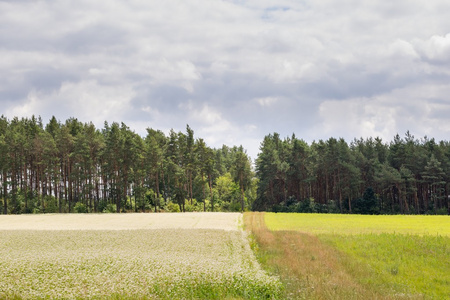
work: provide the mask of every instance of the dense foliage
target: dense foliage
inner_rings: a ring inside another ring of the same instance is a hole
[[[4,214],[62,212],[109,212],[161,210],[174,211],[212,210],[239,211],[249,207],[256,196],[256,180],[251,170],[251,161],[242,147],[212,149],[206,145],[203,139],[195,139],[193,130],[187,125],[186,133],[171,131],[167,137],[162,131],[148,128],[146,137],[141,137],[124,124],[113,123],[109,124],[105,122],[104,128],[98,129],[91,123],[83,123],[73,118],[61,123],[54,117],[44,126],[40,118],[8,119],[2,116],[0,120],[0,198]]]
[[[257,200],[253,203],[253,210],[259,210],[309,212],[331,212],[373,214],[384,213],[425,214],[450,214],[450,143],[446,141],[437,142],[426,137],[418,141],[408,131],[403,139],[397,134],[390,143],[384,143],[380,138],[356,139],[349,144],[342,139],[331,138],[326,141],[321,140],[310,145],[296,137],[281,139],[277,133],[266,136],[261,144],[260,153],[256,161],[256,174],[259,179]]]
[[[418,140],[408,132],[403,139],[397,134],[391,143],[384,143],[380,138],[356,139],[349,144],[342,139],[331,138],[309,144],[295,137],[281,139],[277,133],[267,135],[262,142],[256,164],[256,177],[252,170],[251,160],[242,147],[224,147],[212,150],[201,138],[194,138],[194,132],[188,125],[185,133],[171,130],[167,136],[162,131],[148,128],[146,137],[141,137],[124,124],[107,123],[99,130],[91,123],[83,123],[73,118],[61,123],[54,117],[44,126],[40,118],[6,119],[3,115],[0,119],[0,198],[4,213],[87,212],[108,212],[161,210],[170,211],[236,211],[248,209],[258,210],[308,212],[331,212],[373,214],[384,213],[445,214],[450,212],[450,142],[426,138]]]

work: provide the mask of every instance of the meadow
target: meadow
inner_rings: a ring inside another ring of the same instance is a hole
[[[277,277],[268,275],[260,266],[250,248],[246,233],[240,229],[241,214],[196,214],[185,214],[71,215],[11,216],[0,216],[0,293],[0,299],[200,299],[242,299],[277,298],[281,289],[281,284]]]
[[[0,299],[406,299],[450,299],[450,219],[446,216],[375,216],[316,214],[244,213],[244,219],[240,213],[187,213],[177,214],[71,214],[0,216]]]
[[[293,230],[316,234],[335,234],[339,235],[392,233],[422,235],[435,235],[450,236],[450,217],[443,215],[439,216],[423,215],[365,215],[343,214],[310,214],[274,213],[266,213],[265,218],[266,224],[270,230]]]
[[[260,260],[267,269],[281,276],[286,287],[285,297],[311,299],[362,299],[450,299],[450,218],[446,216],[378,216],[315,214],[279,214],[272,213],[258,214],[252,213],[245,216],[246,227],[251,229],[256,242],[256,251]]]

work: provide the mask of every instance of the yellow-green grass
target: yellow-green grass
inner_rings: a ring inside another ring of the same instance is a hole
[[[245,228],[252,233],[252,247],[263,267],[270,272],[279,275],[283,283],[283,299],[389,299],[385,292],[360,283],[346,269],[339,252],[336,248],[323,242],[316,237],[312,235],[296,231],[272,231],[267,229],[264,220],[264,213],[252,213],[244,213],[244,220]]]
[[[278,231],[287,230],[301,232],[314,235],[322,242],[333,247],[339,251],[339,259],[349,273],[361,284],[371,289],[378,289],[386,292],[394,298],[410,297],[415,298],[450,299],[450,218],[446,216],[372,216],[350,215],[290,214],[277,214],[267,213],[264,218],[269,229]]]
[[[373,234],[355,235],[345,237],[334,235],[318,235],[320,240],[334,247],[346,255],[343,259],[350,273],[356,274],[362,269],[366,270],[363,276],[358,277],[359,282],[379,288],[390,290],[392,295],[418,295],[435,299],[450,299],[450,238],[441,236],[426,236],[391,234],[384,233],[377,235]]]
[[[266,213],[265,218],[267,226],[270,230],[293,230],[316,234],[337,234],[341,235],[373,233],[395,233],[404,234],[433,235],[450,236],[450,216],[398,215],[355,215],[333,214],[306,214],[284,213]]]

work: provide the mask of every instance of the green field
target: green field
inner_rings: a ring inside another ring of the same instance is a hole
[[[361,284],[380,291],[389,296],[396,298],[415,298],[450,299],[450,217],[446,216],[378,216],[315,214],[285,214],[265,213],[265,224],[271,231],[296,231],[317,236],[321,242],[338,250],[340,262],[344,265],[346,270]]]
[[[295,230],[315,234],[330,234],[347,235],[351,234],[384,233],[412,234],[417,235],[431,235],[450,236],[450,216],[398,215],[356,215],[334,214],[304,214],[282,213],[265,213],[266,226],[271,230]]]
[[[443,216],[378,216],[260,213],[245,213],[244,226],[252,232],[251,249],[246,234],[240,228],[243,224],[241,214],[195,213],[187,214],[60,215],[10,216],[0,217],[0,299],[247,299],[268,299],[283,298],[308,299],[450,299],[450,218]],[[256,260],[254,252],[262,266]]]

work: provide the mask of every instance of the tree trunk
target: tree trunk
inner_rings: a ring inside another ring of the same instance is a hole
[[[214,202],[212,188],[212,181],[211,176],[212,175],[208,174],[209,182],[210,195],[211,203],[211,211],[214,212]]]
[[[98,212],[99,196],[100,195],[99,190],[99,180],[101,179],[97,177],[95,181],[95,186],[96,196],[94,202],[94,208],[95,212]]]
[[[92,212],[93,208],[93,204],[92,197],[93,199],[92,192],[93,188],[92,187],[92,175],[90,170],[88,176],[89,177],[88,182],[86,182],[88,185],[88,192],[89,204],[90,212]]]
[[[417,194],[417,190],[415,191],[414,192],[414,197],[415,203],[417,214],[420,214],[420,207],[418,198]]]
[[[428,210],[429,205],[427,191],[428,189],[427,185],[425,189],[423,189],[423,193],[424,205],[425,206],[424,210],[425,214]]]
[[[24,178],[25,182],[24,187],[24,193],[25,207],[25,211],[27,214],[28,206],[28,186],[27,167],[25,163],[24,170]]]
[[[405,190],[402,194],[402,199],[404,203],[404,206],[406,213],[410,214],[409,213],[409,208],[406,197],[406,187]]]
[[[157,198],[155,194],[155,204],[154,202],[155,206],[155,211],[153,212],[157,213],[157,207],[159,198],[158,197]]]
[[[166,193],[167,189],[166,188],[166,183],[165,178],[163,165],[161,165],[161,174],[163,182],[163,189],[164,187],[163,194],[164,203],[165,205],[167,201],[166,197]]]
[[[241,172],[240,176],[241,188],[241,211],[244,212],[244,190],[243,179],[243,175]]]
[[[446,187],[445,192],[446,190],[445,194],[447,198],[447,203],[448,215],[450,215],[450,197],[449,188],[449,184],[447,184]]]
[[[190,194],[190,203],[192,206],[193,196],[193,187],[192,176],[192,172],[190,169],[189,174],[189,178]]]
[[[7,173],[5,169],[3,172],[3,198],[4,214],[6,215],[8,210],[7,199],[8,195],[7,182]]]
[[[157,196],[158,199],[160,197],[159,184],[159,171],[157,171],[155,175],[155,188]]]
[[[202,184],[203,198],[204,208],[204,212],[206,212],[206,205],[205,190],[205,186],[204,175],[202,172]]]
[[[12,191],[11,189],[12,197],[11,202],[13,206],[12,206],[11,210],[14,214],[15,213],[15,209],[14,205],[16,205],[16,198],[17,188],[16,173],[15,164],[12,169],[11,179]]]
[[[68,167],[67,165],[68,171],[67,177],[68,183],[68,198],[69,214],[71,211],[71,207],[73,199],[73,192],[71,176],[71,164],[69,158],[68,161]]]
[[[54,171],[54,178],[53,176],[54,182],[54,194],[56,201],[57,199],[59,213],[61,213],[61,208],[60,197],[58,195],[58,190],[59,192],[58,185],[58,179],[57,181],[58,175],[57,170],[55,166]]]
[[[402,195],[402,191],[400,186],[397,182],[395,185],[395,186],[397,190],[398,194],[398,202],[400,206],[401,214],[404,214],[404,209],[402,197],[403,197]]]

